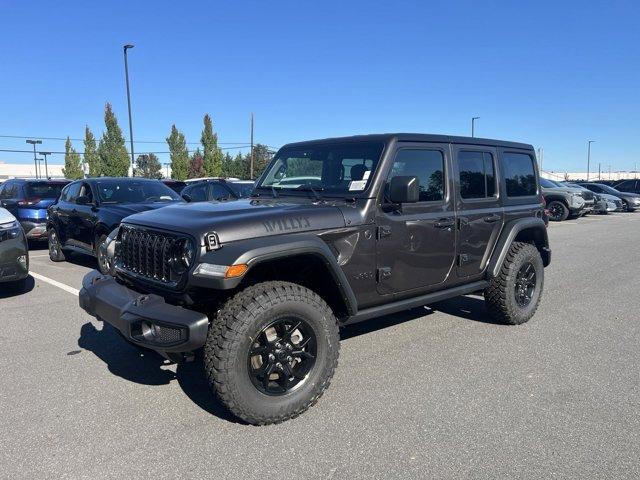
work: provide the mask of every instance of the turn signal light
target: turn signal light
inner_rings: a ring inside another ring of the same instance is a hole
[[[242,276],[248,269],[248,265],[244,264],[240,264],[236,265],[233,265],[228,267],[225,274],[225,278],[232,278]]]

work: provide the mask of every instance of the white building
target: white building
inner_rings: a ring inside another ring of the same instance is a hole
[[[14,163],[6,163],[0,160],[0,183],[10,178],[36,178],[34,163],[22,163],[18,164]],[[57,164],[48,164],[47,170],[50,178],[63,178],[63,174],[62,171],[63,165]],[[45,178],[45,168],[43,162],[40,162],[38,176],[39,177]]]
[[[591,171],[588,177],[590,181],[603,180],[618,180],[639,178],[640,172],[628,171],[608,171]],[[557,181],[572,180],[587,180],[587,172],[572,172],[560,171],[544,170],[540,172],[542,177]]]

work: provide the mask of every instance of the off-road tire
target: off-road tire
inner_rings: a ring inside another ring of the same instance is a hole
[[[63,252],[59,237],[56,230],[53,228],[49,228],[47,232],[48,240],[49,257],[51,261],[56,262],[62,262],[66,261],[66,257],[64,252]],[[55,242],[56,246],[52,246],[52,242]]]
[[[241,291],[227,301],[217,313],[211,324],[203,354],[204,367],[208,381],[218,398],[234,415],[251,424],[260,425],[278,423],[295,417],[314,405],[328,387],[337,365],[339,353],[339,331],[336,318],[326,302],[314,292],[297,284],[278,281],[271,281],[253,285]],[[247,361],[249,349],[255,338],[273,319],[289,314],[303,318],[313,330],[317,340],[317,354],[314,366],[305,381],[297,388],[282,395],[272,396],[259,391],[251,381],[247,367]]]
[[[569,208],[561,201],[557,200],[553,200],[548,203],[546,207],[549,212],[549,221],[564,221],[568,218],[570,213]],[[556,208],[560,212],[557,216],[553,214]]]
[[[492,279],[490,285],[485,289],[484,294],[487,309],[492,317],[500,323],[515,325],[525,323],[533,316],[537,308],[542,294],[544,281],[544,268],[542,259],[536,247],[528,243],[514,242],[508,252],[498,275]],[[536,285],[530,303],[524,307],[518,304],[516,300],[516,279],[519,269],[528,262],[532,263],[536,276]]]
[[[96,236],[94,243],[94,255],[95,255],[98,269],[103,275],[110,274],[110,269],[104,266],[102,262],[102,255],[100,251],[101,245],[107,240],[107,235],[102,234],[104,235]]]

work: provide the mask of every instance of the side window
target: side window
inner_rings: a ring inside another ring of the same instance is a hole
[[[210,198],[214,200],[219,200],[230,197],[230,193],[229,192],[226,188],[221,185],[217,184],[212,184],[210,185],[211,189],[211,194]]]
[[[17,185],[16,183],[11,181],[7,181],[4,185],[2,191],[2,195],[0,198],[7,199],[9,199],[17,197]]]
[[[532,157],[527,154],[507,152],[502,155],[502,161],[506,186],[507,196],[512,197],[531,196],[537,194],[535,170]]]
[[[3,199],[8,198],[5,192],[9,191],[8,190],[8,185],[6,181],[4,182],[6,183],[0,184],[0,199]]]
[[[496,193],[495,176],[495,171],[492,153],[487,152],[473,151],[463,151],[459,151],[457,160],[460,174],[460,194],[463,199],[474,199],[495,197]]]
[[[185,192],[184,193],[188,194],[193,202],[200,202],[208,200],[207,195],[207,186],[206,182],[201,184],[198,184],[192,187]]]
[[[75,201],[79,195],[81,184],[79,183],[73,183],[69,185],[67,192],[66,201],[69,202],[75,202]]]
[[[442,201],[444,198],[444,158],[442,152],[438,150],[414,149],[400,149],[397,154],[389,176],[389,180],[396,176],[416,176],[419,180],[419,201]]]

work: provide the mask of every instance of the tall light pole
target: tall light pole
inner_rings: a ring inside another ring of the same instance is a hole
[[[41,172],[42,168],[41,163],[42,162],[45,160],[42,158],[36,158],[40,173],[39,175],[41,179],[42,177]]]
[[[589,181],[590,167],[590,158],[591,144],[595,142],[596,141],[589,140],[588,143],[588,155],[587,172],[587,176],[586,180]]]
[[[126,85],[127,95],[128,111],[130,139],[131,160],[131,164],[129,170],[129,176],[133,176],[134,156],[134,145],[133,136],[132,115],[131,110],[130,91],[128,69],[128,58],[127,53],[128,49],[134,48],[134,45],[128,44],[123,46],[124,58],[125,69]]]
[[[36,140],[28,139],[27,138],[26,143],[34,145],[33,146],[34,156],[34,160],[35,172],[36,180],[38,177],[38,165],[36,157],[36,144],[42,144],[42,140]]]
[[[250,155],[250,179],[253,180],[254,176],[254,115],[255,114],[251,113],[250,122],[250,150],[251,148]]]
[[[167,174],[166,178],[168,179],[170,178],[169,175],[169,167],[171,164],[170,162],[166,162],[162,164],[166,167],[166,174]]]
[[[49,180],[48,171],[47,156],[52,154],[50,153],[52,152],[37,152],[39,153],[44,157],[45,171],[45,178]]]
[[[471,137],[474,137],[475,135],[475,120],[479,119],[481,117],[472,117],[471,122]]]

